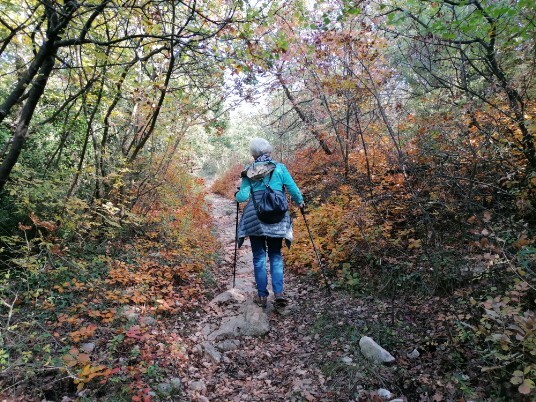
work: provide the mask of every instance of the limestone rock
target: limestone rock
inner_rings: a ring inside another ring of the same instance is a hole
[[[368,359],[375,362],[380,363],[391,363],[395,361],[395,358],[387,351],[375,342],[371,337],[364,336],[360,339],[359,343],[362,354]]]
[[[201,345],[199,343],[192,348],[192,353],[197,355],[201,355],[203,353],[203,349]]]
[[[390,400],[388,399],[392,398],[392,394],[389,390],[382,388],[381,388],[377,390],[377,392],[378,396],[385,400]]]
[[[205,383],[203,381],[199,380],[199,381],[190,382],[189,387],[192,391],[196,391],[202,394],[205,394],[207,390]]]
[[[254,304],[247,304],[244,314],[244,318],[248,326],[246,327],[244,332],[251,336],[261,336],[269,332],[270,328],[268,317],[265,311],[260,307]]]
[[[208,322],[201,330],[201,334],[206,337],[207,336],[212,332],[214,331],[215,327],[213,324],[209,323]]]
[[[418,358],[420,355],[419,351],[417,349],[413,349],[413,351],[407,353],[407,356],[408,358],[413,360]]]
[[[224,304],[232,302],[243,302],[246,300],[246,296],[240,292],[237,288],[232,288],[216,296],[210,303],[211,304]]]
[[[212,362],[216,364],[219,364],[221,360],[221,354],[211,343],[207,342],[203,342],[202,345],[204,352],[204,356],[207,358]]]
[[[83,343],[81,346],[82,351],[88,354],[90,354],[95,348],[95,343],[91,342],[87,342],[89,343]]]
[[[353,359],[352,358],[348,356],[345,356],[341,358],[341,361],[346,364],[349,365],[351,365],[353,361]]]
[[[240,336],[261,336],[266,334],[270,330],[270,326],[267,314],[263,310],[262,308],[253,304],[247,304],[241,315],[229,317],[223,321],[219,329],[208,335],[208,340],[220,340],[239,337]]]
[[[240,342],[237,340],[232,339],[228,339],[220,342],[216,344],[215,345],[216,348],[224,352],[228,351],[232,351],[238,349]]]
[[[182,383],[181,379],[177,377],[171,377],[169,381],[158,384],[157,389],[157,394],[161,397],[165,398],[175,396],[180,394]]]

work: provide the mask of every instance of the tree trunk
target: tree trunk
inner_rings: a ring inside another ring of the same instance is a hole
[[[27,71],[20,79],[15,87],[0,106],[0,121],[1,123],[8,114],[13,106],[19,101],[27,87],[51,54],[54,50],[52,41],[47,40],[40,48],[38,52]]]
[[[13,135],[11,145],[0,167],[0,192],[2,191],[19,157],[26,140],[29,126],[38,103],[43,94],[53,69],[58,48],[57,43],[79,6],[75,0],[66,0],[62,7],[49,0],[43,0],[46,12],[47,29],[46,36],[29,68],[0,107],[0,123],[4,119],[16,103],[20,102],[29,83],[34,79],[31,89],[28,91],[25,103],[21,110],[19,119]]]
[[[320,146],[326,154],[330,155],[333,153],[322,137],[320,132],[313,127],[310,122],[298,105],[295,99],[290,92],[290,91],[284,82],[280,74],[276,75],[284,91],[286,96],[290,102],[294,111],[298,114],[299,118],[304,122],[310,131],[317,140]]]
[[[19,119],[12,140],[11,146],[5,158],[0,166],[0,192],[2,191],[9,177],[12,170],[18,159],[26,140],[28,131],[28,127],[35,111],[35,109],[44,91],[54,65],[56,49],[52,48],[50,52],[42,64],[40,72],[35,81],[28,95],[26,102],[21,111]]]

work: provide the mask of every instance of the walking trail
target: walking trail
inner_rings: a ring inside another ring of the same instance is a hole
[[[322,352],[313,340],[319,337],[310,330],[317,317],[325,307],[317,307],[315,294],[321,295],[323,290],[314,288],[285,273],[285,291],[292,303],[286,310],[278,312],[273,307],[273,294],[269,299],[268,307],[264,310],[253,303],[255,292],[253,279],[251,251],[247,240],[238,253],[236,276],[236,287],[232,289],[236,204],[232,201],[213,195],[208,198],[212,205],[213,215],[223,255],[215,276],[219,292],[195,321],[191,337],[194,355],[192,359],[185,388],[189,398],[194,401],[306,401],[331,400],[325,385],[326,380],[317,365],[318,358],[322,358]]]

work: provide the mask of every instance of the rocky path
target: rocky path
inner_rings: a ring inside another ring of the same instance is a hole
[[[385,315],[385,309],[372,308],[372,297],[354,298],[339,292],[333,297],[327,294],[324,288],[311,278],[303,280],[285,271],[285,292],[292,302],[285,311],[274,310],[271,297],[265,310],[253,304],[254,290],[251,252],[248,239],[238,252],[236,286],[232,288],[236,203],[213,194],[208,200],[212,206],[215,225],[222,248],[221,263],[214,274],[218,290],[214,298],[204,306],[203,310],[188,320],[190,336],[187,343],[188,373],[182,379],[183,395],[181,401],[268,401],[272,402],[285,401],[406,402],[399,387],[395,393],[382,388],[395,382],[399,361],[367,335],[367,325],[382,325],[377,321],[380,314]],[[419,365],[418,356],[408,355],[404,364]]]
[[[214,195],[210,198],[219,238],[224,250],[223,261],[215,277],[222,291],[204,308],[204,315],[200,316],[190,337],[192,344],[192,357],[186,387],[189,400],[198,401],[303,401],[330,400],[326,392],[324,375],[311,363],[316,352],[310,327],[315,315],[315,309],[308,305],[310,299],[306,296],[313,291],[286,273],[286,292],[292,302],[291,306],[283,312],[274,310],[271,299],[267,308],[263,309],[252,303],[255,292],[253,279],[251,253],[248,240],[238,252],[236,287],[232,289],[232,270],[233,264],[236,203]]]

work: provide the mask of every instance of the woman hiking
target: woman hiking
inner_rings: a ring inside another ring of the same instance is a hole
[[[294,202],[302,209],[304,205],[302,195],[285,165],[275,162],[271,157],[272,147],[267,140],[260,138],[253,138],[250,143],[250,152],[255,161],[242,172],[241,186],[235,195],[236,201],[240,203],[250,199],[241,218],[237,234],[238,240],[238,248],[242,245],[245,237],[249,237],[252,249],[254,274],[257,288],[257,294],[255,301],[260,307],[266,307],[269,293],[267,287],[266,254],[268,254],[274,299],[274,305],[279,308],[288,305],[288,299],[284,296],[283,263],[281,252],[283,238],[289,248],[293,238],[292,221],[288,210],[284,215],[281,221],[274,223],[265,223],[258,218],[256,208],[250,197],[253,195],[258,204],[262,197],[267,185],[276,192],[283,192],[288,191]]]

